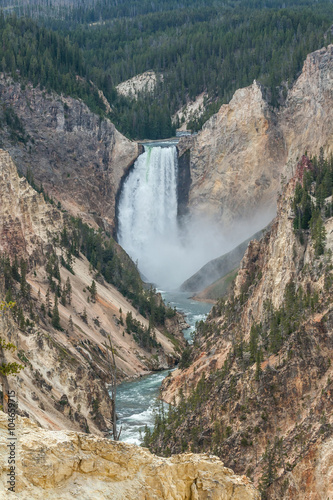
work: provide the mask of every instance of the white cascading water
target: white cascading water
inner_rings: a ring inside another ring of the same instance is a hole
[[[188,217],[184,219],[180,229],[177,218],[177,191],[178,169],[177,151],[175,146],[161,147],[157,146],[145,146],[145,152],[138,157],[132,170],[124,183],[118,207],[118,240],[120,244],[137,264],[140,271],[145,279],[164,290],[174,290],[199,269],[208,261],[226,252],[252,234],[250,226],[246,228],[239,226],[238,231],[233,228],[233,234],[223,232],[221,227],[208,218]]]
[[[166,273],[160,268],[163,263],[163,256],[171,242],[175,243],[178,239],[177,206],[177,152],[175,146],[167,147],[154,147],[146,146],[144,153],[140,155],[127,179],[124,184],[119,205],[119,222],[118,240],[122,247],[126,250],[133,260],[138,262],[138,267],[145,277],[154,282],[164,281],[163,277]]]
[[[118,206],[118,241],[138,265],[139,269],[146,279],[164,291],[163,295],[165,300],[185,313],[187,322],[192,326],[187,335],[194,331],[196,322],[204,319],[210,308],[206,303],[196,302],[188,298],[186,294],[173,291],[208,261],[228,251],[259,228],[255,226],[241,225],[235,238],[228,232],[224,235],[221,227],[208,218],[188,217],[178,227],[177,214],[177,152],[175,147],[146,147],[145,152],[139,156],[132,170],[124,183]],[[159,387],[167,372],[160,372],[133,382],[122,384],[118,389],[117,410],[123,430],[121,438],[126,442],[140,444],[145,425],[152,429]]]

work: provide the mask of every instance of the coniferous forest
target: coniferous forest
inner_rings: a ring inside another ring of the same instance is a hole
[[[298,75],[307,54],[328,44],[332,39],[333,5],[330,0],[314,2],[305,1],[213,1],[189,0],[182,2],[124,2],[87,0],[83,2],[37,0],[31,3],[24,0],[4,0],[0,23],[0,70],[37,85],[83,99],[94,112],[106,114],[105,107],[98,95],[97,88],[103,91],[111,106],[110,118],[123,134],[131,138],[164,138],[174,134],[177,123],[172,123],[171,116],[188,101],[202,92],[207,92],[206,110],[201,118],[192,120],[188,127],[196,131],[224,103],[228,102],[237,88],[249,85],[256,79],[267,88],[267,98],[274,107],[282,103],[288,88]],[[154,70],[159,76],[154,94],[140,94],[136,100],[120,96],[114,91],[117,84],[147,70]]]

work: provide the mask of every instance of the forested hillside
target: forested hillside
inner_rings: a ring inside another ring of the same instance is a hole
[[[31,16],[58,35],[45,31],[30,23],[21,24],[9,15],[6,30],[2,21],[1,69],[8,71],[17,66],[22,75],[51,88],[80,96],[94,109],[101,107],[94,87],[77,81],[75,74],[92,81],[104,92],[112,107],[111,119],[123,133],[132,138],[157,138],[172,135],[175,130],[170,117],[188,101],[204,91],[208,93],[206,112],[200,120],[193,120],[189,127],[196,129],[223,103],[228,102],[236,89],[251,84],[255,78],[267,87],[267,96],[272,105],[276,106],[283,101],[287,89],[298,74],[306,54],[328,44],[332,40],[333,4],[330,0],[315,2],[290,0],[283,3],[277,0],[246,2],[242,0],[231,2],[189,0],[182,2],[121,2],[88,0],[84,2],[39,0],[34,2],[7,0],[4,4],[4,12]],[[153,95],[140,95],[137,100],[117,96],[114,88],[117,84],[150,69],[162,74],[163,78],[158,82]],[[67,76],[53,83],[49,65]],[[21,48],[29,39],[30,51]]]
[[[196,130],[223,103],[228,102],[236,89],[251,84],[255,78],[269,88],[268,96],[273,105],[278,105],[279,87],[282,82],[290,85],[300,70],[306,54],[326,44],[324,34],[332,23],[332,4],[325,3],[314,8],[299,8],[260,10],[245,7],[224,11],[211,7],[178,12],[159,13],[132,19],[122,19],[113,24],[90,28],[78,27],[71,36],[82,47],[97,80],[97,68],[106,70],[113,85],[151,68],[165,76],[156,89],[155,96],[142,96],[129,107],[127,101],[119,100],[116,107],[116,122],[122,131],[130,135],[157,137],[155,129],[168,111],[170,116],[189,99],[204,91],[208,91],[210,106],[200,122],[189,125]],[[157,103],[159,114],[154,109]]]
[[[39,85],[47,91],[51,90],[83,99],[94,112],[102,113],[104,106],[98,95],[97,91],[85,78],[87,73],[82,51],[67,39],[53,31],[38,27],[34,21],[23,18],[19,19],[14,16],[5,18],[0,12],[0,71],[5,72],[14,78],[29,81],[35,86]]]

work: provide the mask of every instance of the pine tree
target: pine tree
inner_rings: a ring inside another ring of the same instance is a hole
[[[311,236],[314,242],[314,246],[315,256],[318,257],[323,254],[325,250],[326,232],[322,217],[320,211],[316,211],[313,216],[311,220]]]
[[[262,355],[261,350],[260,348],[257,352],[256,359],[256,365],[255,378],[258,382],[260,379],[260,378],[262,371],[261,367]]]
[[[68,327],[69,331],[73,332],[74,330],[74,326],[71,314],[69,318]]]
[[[19,326],[19,328],[24,331],[26,326],[25,318],[21,306],[20,308],[19,306],[17,315],[17,319]]]
[[[258,330],[256,326],[252,324],[251,328],[250,335],[249,349],[250,347],[250,360],[252,363],[256,361],[258,345]]]
[[[64,286],[61,293],[61,304],[64,306],[66,306],[66,289]]]
[[[19,273],[19,266],[17,258],[17,256],[15,255],[12,267],[12,273],[13,279],[19,282],[21,279],[21,277]]]
[[[21,270],[21,284],[20,282],[21,293],[23,297],[27,297],[28,293],[28,284],[26,280],[27,268],[27,262],[22,259],[21,260],[20,264]]]
[[[82,316],[81,316],[84,322],[87,324],[88,322],[87,311],[85,306],[84,309]]]
[[[268,443],[265,452],[263,456],[264,465],[263,470],[263,474],[260,481],[259,488],[262,495],[263,500],[267,499],[267,491],[268,487],[272,484],[276,477],[277,471],[276,443],[276,442],[271,446],[269,441]]]
[[[67,248],[69,244],[68,233],[67,235],[67,230],[66,226],[64,226],[63,231],[62,230],[61,235],[60,246],[64,248]]]
[[[50,290],[48,287],[46,294],[46,306],[47,312],[50,316],[51,312],[51,307],[50,294]]]
[[[73,274],[75,274],[72,267],[73,263],[73,259],[72,250],[70,249],[69,248],[66,254],[66,268]]]
[[[72,296],[72,289],[69,277],[68,277],[66,281],[65,286],[66,296],[68,304],[71,304]]]
[[[14,351],[18,348],[11,342],[7,342],[2,336],[4,334],[9,332],[9,326],[6,322],[6,316],[9,310],[13,308],[16,305],[12,302],[5,302],[1,301],[0,304],[0,373],[0,381],[2,386],[3,404],[3,409],[6,413],[8,410],[8,401],[9,387],[8,376],[18,374],[22,368],[24,367],[16,362],[7,362],[5,355],[5,351]]]
[[[52,326],[57,329],[60,330],[61,328],[60,321],[60,317],[58,307],[58,299],[57,295],[55,295],[55,299],[54,306],[52,312]]]
[[[97,292],[97,287],[95,281],[93,280],[89,290],[90,290],[91,296],[92,301],[96,302]]]

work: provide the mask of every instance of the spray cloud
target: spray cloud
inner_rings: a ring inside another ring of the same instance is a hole
[[[252,226],[239,224],[231,231],[226,232],[217,224],[206,218],[192,217],[185,217],[179,222],[177,216],[177,151],[175,146],[167,147],[154,147],[146,146],[144,153],[139,156],[133,169],[124,184],[119,203],[119,221],[118,240],[121,245],[138,265],[140,271],[146,280],[165,290],[175,289],[207,262],[229,251],[236,245],[264,226],[264,221],[257,221]]]

